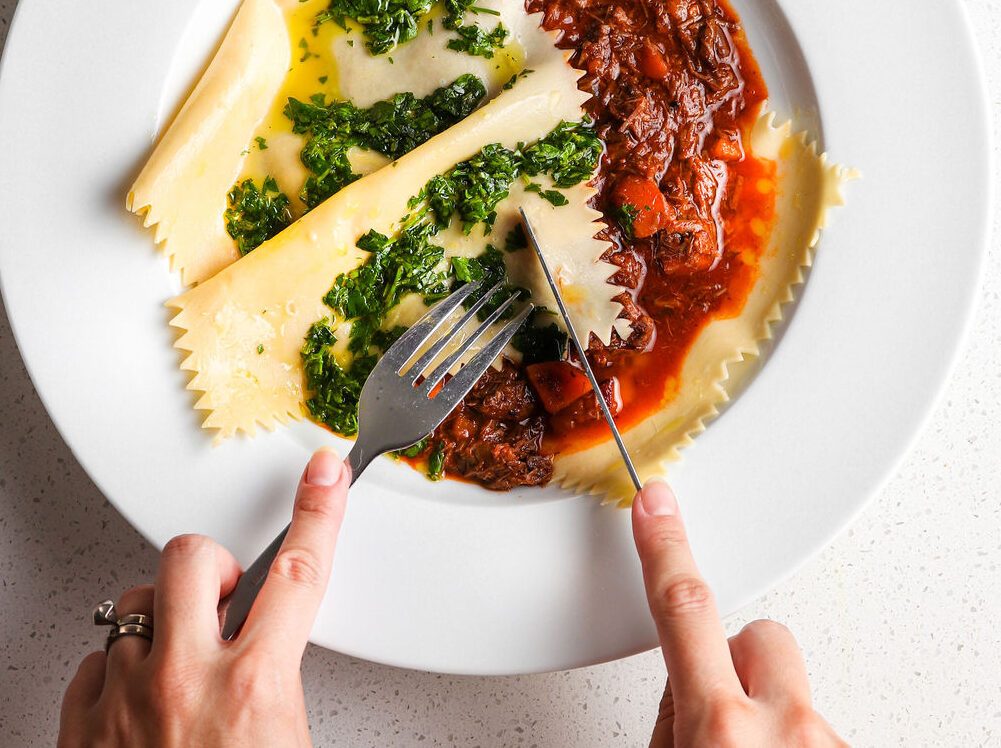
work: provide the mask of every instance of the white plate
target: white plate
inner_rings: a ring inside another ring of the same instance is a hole
[[[865,172],[823,239],[816,267],[775,352],[753,384],[692,448],[671,475],[683,503],[698,559],[726,612],[734,610],[785,576],[847,524],[886,478],[929,412],[960,342],[975,295],[986,238],[990,196],[988,130],[983,79],[961,3],[892,1],[744,0],[737,3],[778,109],[819,130],[832,156]],[[212,534],[248,562],[288,517],[292,488],[319,430],[308,425],[214,448],[199,428],[161,303],[180,289],[150,239],[123,207],[125,191],[173,107],[226,24],[235,0],[106,0],[98,5],[21,0],[5,55],[0,90],[0,270],[7,310],[32,377],[57,426],[89,474],[128,519],[158,546],[179,532]],[[408,667],[464,673],[513,673],[565,668],[617,658],[655,645],[630,538],[628,515],[554,489],[494,495],[457,483],[430,484],[409,469],[383,461],[368,472],[353,492],[329,594],[314,629],[314,642],[361,657]]]

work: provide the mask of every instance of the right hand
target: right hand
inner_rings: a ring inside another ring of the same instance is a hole
[[[805,665],[794,636],[781,624],[763,620],[752,622],[728,641],[711,592],[700,575],[693,559],[674,493],[666,483],[651,480],[637,496],[632,509],[634,536],[641,561],[648,599],[655,620],[669,676],[651,741],[653,747],[711,746],[716,747],[847,746],[813,708]]]

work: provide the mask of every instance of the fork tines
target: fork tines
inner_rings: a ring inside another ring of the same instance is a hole
[[[406,381],[425,397],[429,397],[436,387],[470,350],[503,316],[520,296],[522,291],[516,290],[506,298],[470,333],[463,338],[465,328],[503,288],[503,282],[499,282],[484,292],[462,315],[455,323],[407,368],[407,364],[457,309],[483,286],[480,282],[472,282],[467,284],[431,309],[400,338],[386,353],[384,359]],[[444,396],[457,404],[508,344],[534,307],[530,302],[499,330],[489,340],[446,384],[434,399]],[[424,374],[450,345],[455,349],[429,373]]]

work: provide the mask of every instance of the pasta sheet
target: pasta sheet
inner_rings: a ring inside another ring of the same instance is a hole
[[[281,86],[290,64],[291,52],[281,9],[271,0],[244,0],[227,35],[207,70],[150,157],[127,196],[127,209],[143,215],[145,227],[156,226],[154,240],[169,257],[172,269],[179,271],[185,285],[201,282],[239,258],[239,251],[223,225],[228,193],[241,172],[242,153]]]
[[[534,66],[535,72],[453,127],[388,166],[346,187],[288,228],[233,265],[168,304],[179,311],[171,323],[184,331],[176,346],[189,353],[181,367],[195,373],[188,388],[203,392],[195,407],[209,411],[203,425],[226,437],[240,431],[253,433],[259,424],[267,428],[301,415],[304,396],[299,352],[310,325],[331,313],[322,300],[336,276],[364,263],[368,255],[354,246],[358,238],[370,229],[389,235],[396,233],[397,221],[408,212],[407,202],[428,180],[475,154],[485,144],[498,142],[507,147],[539,139],[561,122],[579,120],[585,95],[575,87],[579,72],[571,69],[561,53],[547,63]],[[603,329],[606,340],[619,308],[614,302],[600,303],[620,290],[604,282],[616,269],[607,263],[594,261],[608,246],[594,239],[596,212],[585,206],[592,189],[582,186],[565,191],[572,204],[554,209],[540,225],[550,225],[554,266],[573,276],[574,283],[587,285],[570,311],[583,329]],[[545,304],[548,292],[538,278],[535,301]],[[531,195],[533,209],[547,211],[537,196]]]

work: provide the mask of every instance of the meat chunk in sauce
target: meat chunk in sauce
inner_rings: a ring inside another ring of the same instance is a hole
[[[541,452],[545,423],[537,400],[522,370],[505,358],[500,369],[488,370],[466,398],[435,432],[432,441],[443,444],[445,472],[478,481],[489,489],[504,490],[519,486],[545,485],[552,478],[553,457]]]

